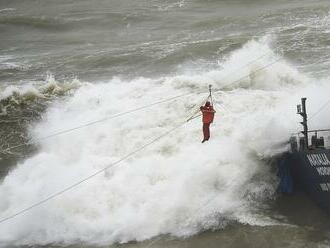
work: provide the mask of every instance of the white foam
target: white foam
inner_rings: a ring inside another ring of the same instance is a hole
[[[201,121],[196,119],[174,133],[103,174],[31,211],[0,225],[0,241],[6,244],[27,245],[57,243],[68,244],[82,242],[93,244],[106,244],[146,239],[162,234],[181,236],[191,235],[205,229],[222,227],[231,220],[254,225],[265,225],[274,223],[265,216],[255,214],[256,208],[266,199],[274,197],[276,179],[262,159],[278,153],[286,149],[281,143],[287,140],[291,132],[297,129],[299,117],[295,116],[295,105],[303,95],[308,97],[308,108],[312,112],[328,98],[329,86],[325,83],[318,83],[302,75],[285,61],[281,61],[271,67],[232,86],[226,91],[215,94],[217,114],[212,128],[212,139],[205,144],[201,144]],[[0,211],[2,217],[12,214],[83,178],[108,165],[184,120],[189,114],[189,108],[206,97],[207,93],[152,107],[131,115],[118,118],[67,134],[41,141],[38,153],[20,164],[5,178],[0,187]],[[216,89],[228,83],[230,79],[222,80],[224,75],[232,74],[235,68],[241,68],[248,62],[266,53],[270,55],[232,75],[233,80],[252,73],[255,69],[270,63],[277,57],[264,42],[251,41],[224,61],[221,68],[196,75],[186,75],[155,79],[140,78],[127,82],[117,78],[105,83],[83,85],[67,101],[55,103],[49,108],[42,121],[31,129],[31,135],[37,139],[57,131],[63,130],[156,101],[163,98],[207,88],[211,82]]]
[[[56,81],[52,74],[48,74],[44,82],[28,82],[24,84],[20,85],[13,85],[5,86],[1,89],[0,94],[0,100],[8,99],[15,96],[21,99],[14,99],[16,100],[20,100],[24,101],[25,98],[29,98],[29,96],[40,98],[44,98],[53,95],[53,96],[57,95],[62,94],[78,87],[82,84],[79,80],[75,79],[67,82],[60,82]]]

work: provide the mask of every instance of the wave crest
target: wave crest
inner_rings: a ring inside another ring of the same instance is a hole
[[[7,86],[1,89],[0,98],[0,102],[1,114],[3,115],[7,114],[7,109],[10,108],[14,109],[26,105],[33,103],[44,103],[55,98],[55,97],[62,96],[69,93],[78,88],[81,84],[80,80],[75,79],[71,81],[67,82],[60,82],[56,81],[54,77],[50,74],[43,83],[31,83],[26,85],[18,86]]]

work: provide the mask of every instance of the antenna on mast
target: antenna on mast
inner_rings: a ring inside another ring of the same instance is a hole
[[[307,150],[308,148],[308,131],[307,120],[306,103],[306,99],[308,98],[301,98],[301,104],[297,105],[297,114],[300,114],[302,116],[303,120],[303,121],[299,123],[303,125],[303,131],[300,132],[303,133],[304,137],[304,143]]]

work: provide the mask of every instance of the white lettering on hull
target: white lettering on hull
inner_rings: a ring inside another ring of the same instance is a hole
[[[330,191],[330,183],[321,183],[320,186],[322,191]]]
[[[309,161],[312,166],[323,166],[330,165],[330,162],[328,158],[325,153],[321,153],[317,154],[308,154],[307,157]]]
[[[330,167],[319,167],[315,169],[318,171],[319,175],[323,176],[327,176],[330,175]]]

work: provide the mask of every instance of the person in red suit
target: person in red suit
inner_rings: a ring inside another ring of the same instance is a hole
[[[210,125],[213,121],[215,112],[216,112],[213,108],[213,107],[209,101],[206,101],[205,105],[200,107],[200,111],[202,112],[203,118],[202,117],[203,125],[203,133],[204,137],[202,143],[203,143],[208,140],[209,140],[210,136]]]

